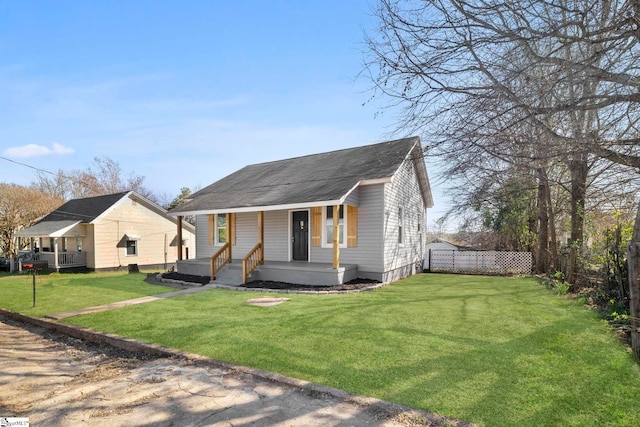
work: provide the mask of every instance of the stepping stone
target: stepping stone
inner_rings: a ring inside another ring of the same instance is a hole
[[[246,303],[250,305],[265,307],[271,307],[282,303],[289,300],[289,298],[280,298],[264,296],[264,297],[255,298],[247,300]]]

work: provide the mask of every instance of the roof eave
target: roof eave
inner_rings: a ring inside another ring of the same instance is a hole
[[[313,207],[339,205],[344,203],[346,195],[336,200],[313,201],[309,202],[287,204],[260,206],[238,207],[232,207],[216,209],[192,210],[193,211],[171,212],[167,214],[173,217],[184,216],[210,214],[241,213],[250,212],[269,211],[306,209]]]
[[[421,145],[419,139],[410,152],[410,155],[413,155],[413,162],[416,168],[416,170],[425,208],[432,208],[434,204],[427,171],[424,159]],[[413,154],[415,150],[415,156]]]
[[[42,231],[29,231],[31,227],[20,231],[16,233],[16,237],[34,238],[39,237],[50,237],[54,238],[61,237],[65,237],[65,233],[67,232],[82,222],[78,221],[68,225],[44,235]],[[84,236],[84,234],[75,234],[72,236]]]

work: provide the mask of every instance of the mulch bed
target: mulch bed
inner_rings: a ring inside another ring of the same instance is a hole
[[[210,276],[199,276],[193,275],[183,274],[176,272],[168,272],[162,274],[162,278],[168,279],[200,284],[204,285],[210,282]]]
[[[365,288],[380,283],[380,282],[373,280],[359,278],[350,281],[344,284],[339,284],[327,286],[323,285],[305,285],[271,281],[254,281],[250,282],[245,285],[239,287],[265,289],[289,290],[312,291],[340,291],[355,290]],[[176,272],[167,272],[162,275],[163,278],[197,284],[208,284],[210,280],[209,276],[199,276],[183,274]]]
[[[380,283],[380,282],[372,280],[358,278],[343,284],[332,285],[328,286],[320,285],[306,285],[269,281],[256,281],[250,282],[245,285],[241,285],[241,287],[251,288],[266,289],[291,290],[304,291],[340,291],[355,290],[365,288]]]

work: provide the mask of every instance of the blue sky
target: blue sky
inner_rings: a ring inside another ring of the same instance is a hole
[[[366,103],[371,96],[368,80],[356,77],[362,70],[363,32],[374,27],[370,0],[280,1],[16,1],[0,0],[0,156],[51,171],[86,168],[95,156],[108,156],[120,163],[123,171],[145,176],[145,185],[158,195],[175,196],[182,187],[203,187],[248,164],[368,144],[406,135],[393,133],[394,118],[391,111],[377,116],[381,103]],[[0,181],[26,185],[35,178],[34,170],[0,159]],[[447,209],[437,187],[435,169],[428,163],[437,207],[429,212],[430,222]]]

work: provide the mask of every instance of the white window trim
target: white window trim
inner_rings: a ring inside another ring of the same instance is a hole
[[[325,206],[322,210],[322,243],[321,248],[333,248],[333,244],[327,242],[327,217],[326,213],[328,208]],[[347,248],[347,238],[346,234],[348,229],[347,222],[347,216],[348,218],[347,209],[348,209],[347,205],[339,205],[343,207],[343,232],[340,236],[343,242],[339,244],[339,248]],[[333,208],[333,205],[328,207]]]
[[[124,252],[125,257],[137,257],[139,253],[139,247],[138,240],[134,239],[130,239],[125,241]],[[128,242],[129,242],[131,241],[135,242],[135,253],[133,254],[128,254]]]
[[[226,244],[228,242],[229,238],[229,228],[228,219],[226,215],[227,214],[215,214],[214,219],[214,230],[215,228],[214,237],[214,245],[217,246],[222,246]],[[225,218],[225,227],[227,231],[227,241],[225,242],[220,242],[219,238],[219,234],[218,219],[219,215]]]

